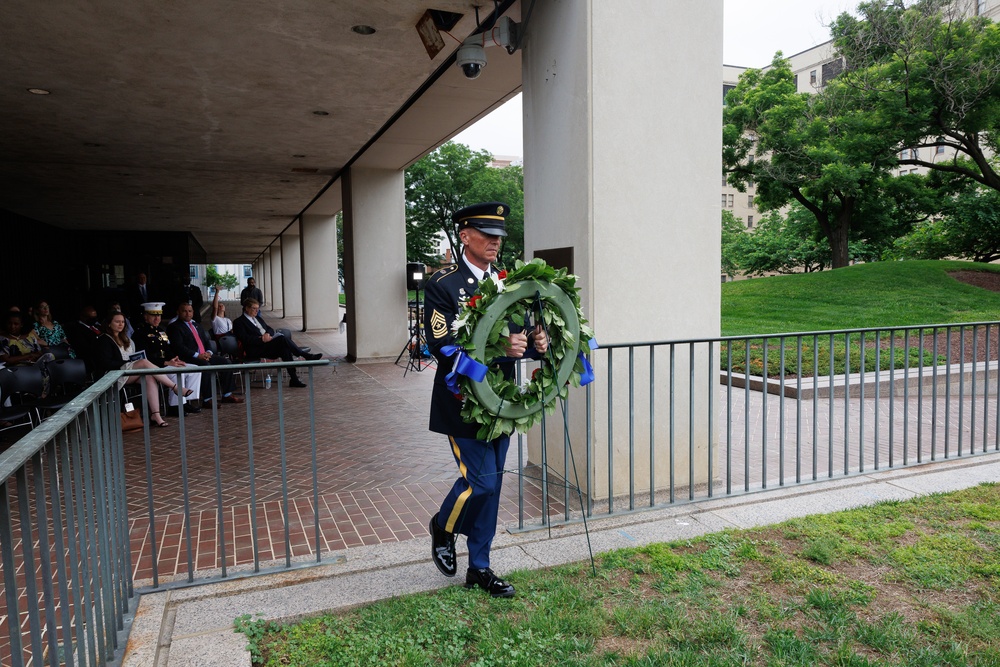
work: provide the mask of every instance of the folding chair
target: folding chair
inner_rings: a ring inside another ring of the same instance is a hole
[[[46,368],[49,375],[49,395],[45,398],[36,400],[36,407],[52,413],[64,407],[84,389],[88,382],[88,375],[85,362],[81,359],[63,358],[49,362]]]
[[[219,353],[227,356],[232,364],[244,363],[244,356],[239,342],[233,334],[226,334],[219,337],[217,341],[218,349]],[[243,377],[242,373],[234,373],[239,382],[241,391],[245,391],[243,384]]]
[[[14,376],[14,381],[11,387],[11,399],[13,403],[29,409],[29,416],[33,414],[32,419],[37,423],[41,422],[40,412],[38,408],[38,404],[44,392],[45,384],[44,376],[40,367],[33,365],[11,366],[5,369]]]
[[[10,368],[2,368],[0,372],[0,422],[9,422],[9,426],[0,426],[0,432],[16,428],[27,427],[32,430],[35,425],[31,416],[35,411],[33,407],[23,405],[18,402],[18,379]],[[10,406],[5,405],[8,401],[12,402]]]

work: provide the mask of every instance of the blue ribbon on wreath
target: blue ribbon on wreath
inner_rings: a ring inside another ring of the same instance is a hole
[[[595,380],[595,376],[593,368],[589,361],[583,352],[579,352],[578,357],[581,361],[584,369],[582,373],[581,373],[580,386],[584,386]],[[588,346],[590,350],[594,350],[598,348],[598,344],[595,338],[591,338],[588,342]]]
[[[452,393],[457,395],[461,393],[458,375],[464,375],[476,382],[481,382],[485,379],[488,369],[486,365],[468,356],[461,347],[454,345],[442,346],[440,351],[442,355],[449,358],[455,356],[452,371],[447,374],[445,378],[447,387]]]

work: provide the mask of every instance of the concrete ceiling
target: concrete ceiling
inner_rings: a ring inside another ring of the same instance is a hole
[[[6,0],[0,8],[0,59],[5,69],[0,95],[0,208],[58,227],[88,230],[162,230],[191,232],[215,263],[252,261],[302,211],[333,214],[339,209],[339,184],[330,181],[347,165],[401,169],[517,93],[520,87],[520,55],[488,48],[489,63],[478,80],[467,81],[455,65],[434,76],[459,45],[445,34],[445,49],[430,60],[414,26],[427,8],[463,14],[451,33],[459,40],[476,31],[475,12],[468,0],[249,0],[239,3],[96,0]],[[371,25],[377,32],[366,37],[350,30],[354,25]],[[485,22],[494,5],[483,1],[479,19]],[[517,3],[506,14],[519,20]],[[34,88],[50,91],[46,96],[29,93]]]

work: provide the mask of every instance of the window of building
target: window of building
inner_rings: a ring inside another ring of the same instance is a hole
[[[725,174],[723,174],[722,179],[722,185],[724,188],[727,184],[727,175]]]
[[[723,105],[725,105],[726,95],[727,97],[728,93],[736,87],[735,85],[723,84]]]
[[[244,278],[248,278],[252,277],[252,266],[250,265],[244,265],[243,268],[243,274]]]
[[[727,203],[727,196],[724,192],[721,196],[721,205],[724,209],[725,208]]]
[[[978,0],[976,13],[980,16],[984,15],[986,10],[986,0]]]
[[[811,70],[810,75],[810,84],[815,85],[817,82],[817,70]]]
[[[198,265],[189,265],[189,275],[191,279],[198,279],[199,275]]]
[[[754,224],[754,216],[748,214],[747,219],[747,227],[748,229],[752,229]]]
[[[917,149],[911,149],[910,152],[910,157],[913,159],[919,159],[919,150]]]
[[[798,74],[794,74],[793,77],[793,81],[795,86],[796,92],[798,89]]]
[[[728,206],[729,208],[733,208],[734,204],[734,195],[729,193],[728,198]]]
[[[945,152],[945,148],[946,147],[938,145],[940,146],[936,146],[936,153],[938,154],[942,154]]]
[[[747,205],[749,208],[753,208],[753,204],[754,196],[752,195],[748,195],[748,198]]]
[[[822,65],[822,84],[826,85],[840,74],[843,69],[843,61],[839,58]]]

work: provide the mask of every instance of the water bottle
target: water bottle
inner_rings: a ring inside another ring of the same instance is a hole
[[[265,389],[269,389],[271,388],[272,380],[270,374],[268,373],[265,378],[265,383],[264,381]]]

